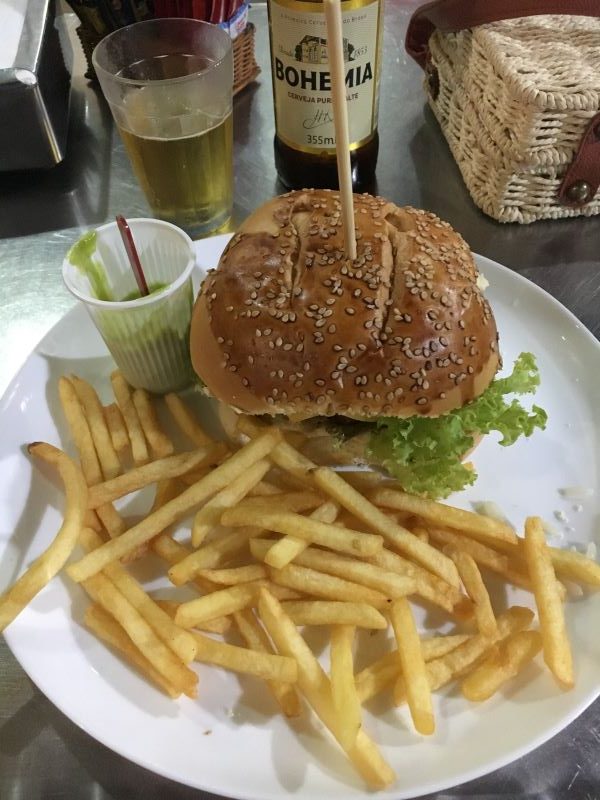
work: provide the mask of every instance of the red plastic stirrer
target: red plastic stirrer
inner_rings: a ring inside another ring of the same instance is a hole
[[[117,215],[116,220],[119,231],[139,290],[142,296],[149,296],[149,291],[132,233],[126,219],[121,215]]]

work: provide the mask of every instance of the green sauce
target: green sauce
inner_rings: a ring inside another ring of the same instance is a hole
[[[83,235],[68,253],[69,262],[88,278],[94,298],[104,301],[115,301],[107,280],[106,273],[102,265],[93,258],[97,243],[97,236],[96,231],[92,230]],[[157,282],[149,286],[149,295],[163,291],[169,284]],[[137,289],[132,291],[122,298],[121,303],[142,298],[141,292]]]
[[[70,250],[68,254],[69,262],[87,277],[90,283],[92,291],[97,300],[110,301],[114,299],[110,290],[104,269],[101,264],[93,259],[96,248],[97,236],[96,231],[90,231],[84,234]]]
[[[169,284],[161,283],[149,284],[149,296],[160,292],[167,288]],[[122,298],[121,302],[125,302],[140,299],[142,296],[139,290],[136,289],[126,295],[126,296]]]

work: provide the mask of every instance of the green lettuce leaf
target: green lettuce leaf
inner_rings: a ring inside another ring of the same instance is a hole
[[[534,392],[539,384],[539,374],[534,356],[530,353],[522,353],[516,361],[511,375],[494,380],[480,397],[459,409],[437,418],[413,417],[406,419],[382,418],[378,421],[370,439],[367,455],[400,481],[406,491],[434,498],[442,498],[473,483],[478,475],[460,461],[474,444],[476,436],[496,431],[501,435],[500,444],[506,446],[512,444],[521,436],[530,436],[537,428],[544,429],[548,417],[544,410],[534,405],[530,411],[526,410],[515,396]]]

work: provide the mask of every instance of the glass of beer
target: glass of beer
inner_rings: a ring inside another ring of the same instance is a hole
[[[228,34],[217,26],[191,19],[167,18],[140,22],[117,30],[102,40],[93,52],[93,65],[136,174],[156,217],[178,225],[193,237],[204,236],[224,226],[231,217],[233,197],[233,155],[232,104],[233,66],[231,39]]]

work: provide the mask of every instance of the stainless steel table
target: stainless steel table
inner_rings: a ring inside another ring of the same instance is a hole
[[[147,216],[150,212],[133,176],[107,109],[96,91],[80,76],[74,83],[68,159],[48,174],[0,175],[0,394],[36,342],[73,303],[61,285],[60,268],[63,254],[80,230],[113,218],[116,213]],[[420,72],[403,51],[403,38],[411,7],[405,2],[389,0],[386,12],[385,47],[380,125],[381,147],[376,190],[398,203],[430,208],[460,231],[474,250],[511,267],[552,293],[596,334],[600,334],[600,219],[538,223],[527,227],[498,225],[481,214],[472,204],[436,122],[425,107]],[[147,772],[107,750],[70,722],[31,684],[0,637],[0,799],[5,800],[121,800],[164,798],[190,800],[204,796]],[[600,796],[600,701],[596,703],[560,735],[512,765],[466,785],[436,795],[439,800],[461,798],[528,798],[538,800],[598,800]],[[251,12],[257,28],[257,56],[263,71],[257,83],[243,91],[235,100],[236,222],[254,207],[282,190],[274,172],[272,145],[273,123],[265,7],[257,4]]]

